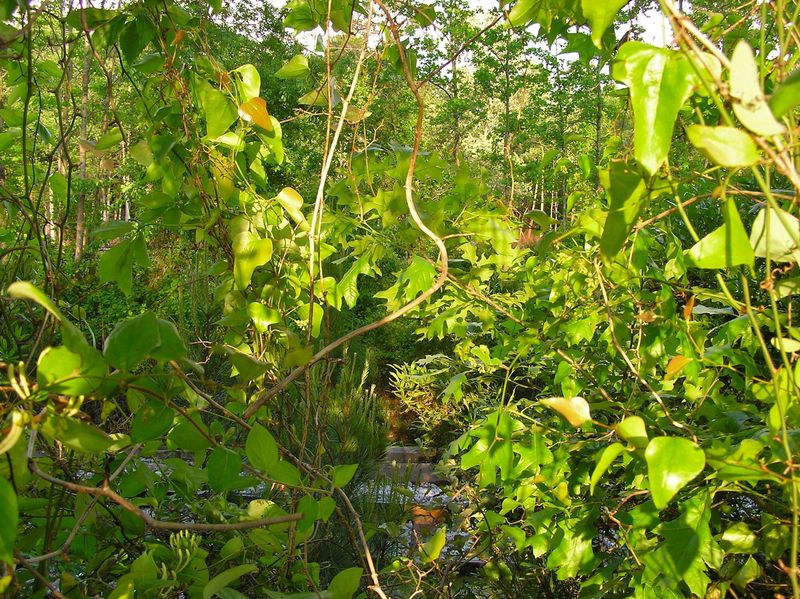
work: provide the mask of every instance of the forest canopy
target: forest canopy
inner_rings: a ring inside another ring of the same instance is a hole
[[[800,597],[800,488],[795,460],[800,440],[800,329],[794,321],[800,285],[800,2],[512,0],[492,5],[461,0],[290,0],[287,4],[249,1],[141,0],[102,3],[4,0],[0,10],[0,595],[9,597],[378,598]]]

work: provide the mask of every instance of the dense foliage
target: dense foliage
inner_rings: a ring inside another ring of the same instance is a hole
[[[800,256],[800,57],[797,1],[729,3],[517,0],[484,12],[461,0],[432,3],[293,0],[280,10],[269,4],[143,0],[111,6],[10,0],[0,5],[0,290],[0,595],[38,597],[488,597],[799,597],[800,497],[797,468],[800,419],[800,329],[794,321]],[[402,442],[415,441],[436,454],[445,504],[423,507],[407,481],[383,481],[379,472],[391,431]],[[643,12],[662,14],[674,37],[664,48],[643,42]]]

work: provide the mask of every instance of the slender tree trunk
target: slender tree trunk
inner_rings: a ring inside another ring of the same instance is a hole
[[[90,64],[90,51],[88,39],[84,38],[84,58],[82,74],[81,97],[81,117],[80,132],[81,138],[79,146],[79,174],[81,179],[85,181],[87,174],[87,158],[86,145],[88,133],[88,103]],[[76,207],[75,251],[74,256],[76,261],[81,259],[85,242],[85,191],[78,194]]]

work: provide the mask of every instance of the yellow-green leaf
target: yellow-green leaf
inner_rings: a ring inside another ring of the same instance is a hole
[[[283,79],[303,78],[308,76],[311,72],[307,57],[301,54],[293,57],[278,70],[275,74],[276,77]]]
[[[744,126],[758,135],[769,137],[782,134],[786,129],[774,116],[767,102],[761,87],[758,68],[752,48],[746,41],[740,40],[734,49],[731,59],[730,82],[730,93],[733,100],[733,110],[735,115]]]
[[[698,268],[716,269],[727,268],[737,265],[753,265],[754,254],[734,201],[729,197],[725,203],[723,209],[724,224],[696,243],[687,253],[691,265]]]
[[[561,397],[555,397],[547,398],[540,400],[543,404],[556,411],[566,418],[572,425],[578,427],[591,420],[590,408],[588,402],[583,398],[579,396],[569,398]]]
[[[757,147],[751,136],[737,128],[724,126],[712,127],[697,125],[692,125],[686,128],[688,138],[693,145],[710,160],[718,165],[726,167],[743,167],[750,166],[758,162],[759,156]]]
[[[659,510],[664,508],[686,484],[700,474],[705,466],[705,455],[702,449],[690,440],[676,437],[657,437],[648,444],[645,454],[648,470],[649,487],[654,504]]]

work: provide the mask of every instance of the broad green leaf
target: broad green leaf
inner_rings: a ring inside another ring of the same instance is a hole
[[[124,236],[131,232],[135,228],[135,223],[130,221],[109,221],[93,229],[91,233],[92,238],[102,240],[109,240]]]
[[[269,369],[269,365],[265,362],[261,362],[248,355],[238,351],[229,349],[227,352],[232,365],[236,370],[238,374],[245,382],[253,380],[261,376]]]
[[[278,70],[275,74],[275,76],[282,79],[305,78],[311,73],[307,57],[301,54],[293,57]]]
[[[291,0],[287,5],[288,13],[284,20],[284,26],[299,31],[308,31],[312,30],[319,24],[317,19],[315,19],[311,8],[306,0]]]
[[[101,453],[109,449],[115,441],[105,433],[94,426],[73,418],[54,413],[50,413],[40,425],[39,430],[43,435],[53,441],[58,441],[70,448],[85,453]]]
[[[346,486],[352,479],[358,468],[358,464],[350,464],[346,465],[338,465],[333,467],[332,480],[335,487],[342,488]]]
[[[609,212],[604,226],[600,243],[600,253],[606,261],[612,259],[622,248],[639,216],[646,198],[646,185],[640,173],[625,162],[613,161],[607,171],[601,171],[600,180],[609,198]]]
[[[438,559],[446,543],[446,527],[440,527],[434,534],[430,540],[420,546],[420,556],[423,563],[429,563]]]
[[[414,299],[421,293],[429,289],[432,285],[436,276],[436,267],[420,256],[414,256],[409,266],[399,274],[396,283],[388,289],[375,293],[373,297],[387,299],[387,307],[391,310],[396,310],[402,305]]]
[[[225,543],[220,550],[220,556],[224,561],[240,554],[244,549],[244,543],[241,536],[234,536]]]
[[[237,234],[233,242],[234,264],[234,277],[237,287],[243,291],[250,283],[252,275],[256,268],[265,264],[271,259],[273,250],[272,240],[268,239],[262,239],[248,230]]]
[[[363,569],[358,567],[352,567],[341,571],[332,579],[327,591],[331,599],[352,599],[359,587]]]
[[[686,130],[690,142],[711,161],[718,165],[726,167],[745,167],[758,163],[759,155],[757,145],[750,135],[736,128],[723,126],[711,127],[699,125],[690,125]]]
[[[625,447],[620,443],[613,443],[603,449],[600,454],[590,480],[590,495],[593,495],[596,485],[617,457],[625,451]]]
[[[259,332],[263,333],[267,331],[271,325],[281,322],[281,315],[277,310],[270,308],[259,302],[253,302],[248,304],[247,313],[250,318]]]
[[[240,102],[244,103],[251,99],[258,97],[260,94],[260,76],[256,67],[251,64],[245,64],[231,72],[238,74],[237,87],[240,98]]]
[[[211,443],[207,437],[208,433],[208,428],[202,420],[199,414],[194,414],[187,417],[179,414],[178,421],[167,436],[168,448],[175,448],[186,451],[201,451],[210,447]]]
[[[131,427],[131,440],[135,443],[139,443],[151,440],[161,436],[169,430],[172,426],[175,413],[173,409],[162,400],[154,398],[149,398],[145,403],[136,410]]]
[[[731,59],[730,82],[730,92],[734,114],[745,127],[758,135],[769,137],[782,134],[786,129],[775,117],[770,109],[762,90],[759,75],[759,70],[751,47],[746,41],[740,40],[734,49]]]
[[[725,202],[723,209],[724,224],[699,241],[691,248],[686,253],[690,265],[699,268],[716,269],[727,268],[738,265],[752,265],[754,260],[754,254],[734,201],[729,197]]]
[[[133,242],[129,239],[124,239],[104,252],[101,256],[98,265],[98,272],[101,283],[116,282],[122,292],[126,295],[130,295],[132,291],[132,278],[134,261]]]
[[[284,187],[276,197],[279,203],[289,215],[295,223],[299,224],[303,230],[308,230],[309,227],[305,217],[302,212],[303,200],[299,193],[291,187]]]
[[[260,424],[255,424],[248,434],[245,446],[246,455],[251,466],[264,473],[269,473],[271,468],[276,464],[279,458],[277,445],[273,437],[269,431]]]
[[[157,360],[164,361],[180,360],[187,355],[187,348],[177,329],[174,324],[166,320],[158,319],[158,326],[160,341],[159,345],[151,351],[150,356]]]
[[[626,441],[635,447],[639,449],[645,448],[649,442],[645,424],[642,418],[637,416],[631,416],[626,418],[614,427],[615,431],[619,437]]]
[[[758,537],[748,526],[745,522],[736,522],[730,526],[725,530],[720,538],[720,545],[729,553],[740,553],[749,554],[756,553],[759,549],[759,542]]]
[[[690,440],[676,437],[658,437],[650,441],[645,452],[645,457],[648,468],[649,487],[654,504],[660,510],[667,506],[680,489],[702,472],[705,465],[705,455],[702,449]]]
[[[554,397],[542,399],[541,402],[548,407],[556,411],[566,418],[572,425],[578,427],[591,420],[590,408],[588,402],[583,398],[579,396],[569,398],[561,397]]]
[[[777,118],[781,118],[787,114],[800,103],[800,69],[797,69],[776,87],[771,96],[769,101],[770,107],[773,113]]]
[[[774,262],[797,262],[800,258],[800,221],[794,216],[783,210],[776,208],[768,207],[761,210],[757,215],[753,223],[750,236],[750,243],[756,257],[765,257],[769,256],[770,260]]]
[[[752,582],[762,574],[761,566],[751,555],[731,579],[734,585],[742,591],[746,590],[748,584]]]
[[[298,503],[296,511],[302,514],[303,518],[297,524],[299,532],[305,531],[310,529],[316,520],[318,512],[318,508],[316,500],[311,495],[304,495]]]
[[[230,568],[219,574],[207,582],[203,588],[203,599],[210,599],[218,594],[221,590],[237,580],[244,575],[258,570],[257,566],[253,564],[242,564]]]
[[[301,480],[299,470],[294,465],[284,460],[279,460],[271,466],[269,475],[276,481],[289,486],[300,484]]]
[[[37,366],[37,381],[40,387],[50,393],[72,396],[88,395],[97,389],[103,382],[107,373],[106,364],[98,351],[88,345],[79,352],[74,352],[66,347],[48,347],[40,354]]]
[[[143,361],[160,345],[161,341],[158,319],[152,312],[145,312],[138,316],[119,322],[105,341],[103,352],[107,362],[112,366],[124,372],[129,372]]]
[[[8,286],[6,293],[11,297],[19,299],[25,299],[33,301],[41,306],[60,322],[64,345],[75,352],[81,353],[89,347],[83,335],[71,321],[67,319],[63,313],[50,298],[45,295],[42,291],[27,281],[17,281]]]
[[[267,131],[273,131],[272,123],[267,109],[266,102],[262,97],[255,97],[241,104],[238,109],[238,115],[243,121],[250,122],[259,127]]]
[[[435,5],[431,4],[422,4],[415,7],[414,20],[422,27],[428,27],[434,23],[437,15]]]
[[[525,428],[522,423],[513,418],[505,411],[496,411],[488,416],[484,422],[477,428],[469,433],[469,436],[477,438],[473,446],[461,457],[461,467],[465,470],[475,466],[480,466],[480,487],[483,488],[496,483],[496,469],[500,469],[501,476],[504,480],[511,475],[514,467],[514,448],[515,444],[512,439],[515,431]]]
[[[336,501],[331,497],[322,497],[317,503],[317,514],[318,518],[326,523],[335,510],[336,506]]]
[[[17,495],[13,487],[9,481],[0,476],[0,561],[9,564],[14,564],[14,546],[17,535],[18,515]]]
[[[667,157],[671,143],[674,125],[679,111],[690,96],[694,87],[699,84],[699,79],[689,60],[677,51],[655,47],[633,40],[622,45],[617,54],[612,70],[613,78],[629,86],[634,115],[634,152],[637,160],[651,176],[656,173]]]
[[[111,130],[100,138],[97,142],[94,149],[97,151],[103,151],[114,147],[123,141],[123,135],[121,129],[115,125]]]
[[[212,489],[217,492],[223,493],[233,488],[240,477],[242,462],[241,457],[235,452],[223,447],[217,447],[212,452],[208,460],[207,468],[209,483]]]
[[[211,139],[216,139],[226,133],[236,120],[238,115],[236,106],[229,96],[223,92],[214,88],[204,79],[197,77],[195,81],[197,92],[206,122],[206,136]]]
[[[591,28],[592,34],[591,33],[592,40],[597,48],[602,48],[602,36],[613,23],[619,10],[629,2],[629,0],[611,0],[607,1],[587,0],[581,0],[581,6],[584,14]]]

